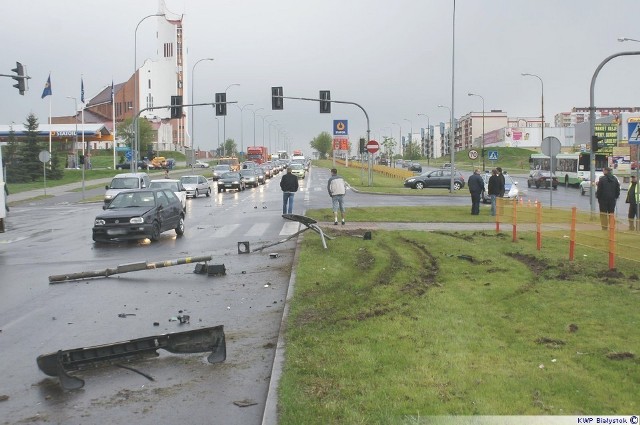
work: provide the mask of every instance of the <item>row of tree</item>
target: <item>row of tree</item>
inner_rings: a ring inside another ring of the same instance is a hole
[[[405,148],[404,156],[395,154],[395,149],[397,144],[394,138],[384,137],[384,139],[381,143],[382,149],[381,156],[388,158],[392,158],[397,159],[401,158],[409,160],[418,160],[423,158],[420,146],[414,142],[409,144]],[[331,136],[328,132],[322,132],[310,142],[310,146],[319,153],[319,159],[327,159],[331,154],[333,150],[333,140]],[[346,154],[351,155],[351,144],[349,144],[349,150]]]

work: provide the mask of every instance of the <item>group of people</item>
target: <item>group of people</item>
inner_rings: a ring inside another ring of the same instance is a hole
[[[491,215],[496,216],[496,199],[499,197],[503,197],[505,193],[505,179],[501,167],[493,169],[488,181],[487,193],[491,201]],[[481,194],[485,189],[483,180],[479,169],[475,169],[468,181],[468,185],[472,201],[471,215],[479,215],[480,209]]]
[[[332,200],[332,207],[334,215],[334,225],[338,225],[338,214],[339,212],[342,225],[345,225],[345,216],[344,197],[346,193],[346,184],[343,178],[337,174],[337,169],[333,168],[331,171],[331,176],[328,181],[327,186],[328,193]],[[280,182],[280,186],[283,193],[283,214],[292,214],[293,209],[294,197],[299,188],[298,180],[297,176],[293,175],[290,167],[288,167],[287,172],[282,178]]]
[[[612,173],[609,167],[603,168],[603,175],[598,181],[596,195],[599,205],[601,224],[603,230],[609,229],[609,214],[614,214],[617,201],[620,195],[620,185],[618,180]],[[640,202],[640,188],[637,183],[637,176],[632,174],[629,188],[626,199],[626,203],[629,204],[628,216],[629,222],[629,230],[635,230],[640,223],[636,223],[639,216],[638,205]],[[491,200],[491,215],[495,217],[496,211],[496,199],[505,195],[505,179],[501,168],[498,167],[492,170],[488,183],[487,192]],[[471,215],[479,215],[481,195],[485,189],[483,180],[479,169],[475,169],[468,181],[468,185],[472,201]]]

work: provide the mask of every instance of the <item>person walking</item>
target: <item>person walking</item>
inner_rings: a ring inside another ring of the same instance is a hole
[[[631,178],[631,182],[628,191],[626,201],[629,205],[628,214],[629,230],[640,230],[640,223],[638,223],[638,228],[636,225],[636,220],[638,217],[638,204],[640,200],[640,193],[639,188],[637,182],[637,176],[632,174]]]
[[[468,187],[471,195],[472,205],[471,211],[471,215],[479,215],[480,209],[480,200],[481,194],[484,189],[484,183],[480,174],[480,169],[475,169],[473,173],[469,178],[468,183]]]
[[[280,185],[281,189],[283,192],[283,214],[292,214],[293,208],[294,198],[295,192],[297,192],[299,188],[298,182],[298,178],[292,174],[292,170],[291,167],[287,167],[287,173],[281,178]]]
[[[492,174],[488,182],[488,194],[491,200],[491,215],[494,216],[496,215],[496,199],[500,194],[501,188],[503,187],[501,184],[501,180],[499,175],[497,169],[493,169]]]
[[[600,216],[602,230],[607,230],[609,226],[609,214],[613,214],[615,212],[616,202],[620,194],[620,185],[616,177],[611,172],[611,168],[605,167],[603,170],[603,176],[599,177],[596,195],[599,204]]]
[[[337,174],[337,169],[333,168],[331,171],[331,176],[328,181],[327,188],[329,195],[332,200],[332,206],[334,214],[334,225],[338,225],[338,211],[340,211],[342,225],[345,225],[345,219],[344,196],[346,193],[346,184],[343,178]]]

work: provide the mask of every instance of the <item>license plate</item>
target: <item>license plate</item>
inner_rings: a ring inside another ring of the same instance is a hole
[[[232,184],[225,184],[225,187],[231,187],[234,185]]]
[[[124,229],[108,229],[107,232],[108,235],[123,235],[127,233],[128,232]]]

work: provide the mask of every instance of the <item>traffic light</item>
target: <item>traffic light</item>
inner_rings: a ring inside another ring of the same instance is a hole
[[[215,102],[216,116],[225,116],[227,115],[226,94],[226,93],[222,92],[224,93],[215,93]]]
[[[360,138],[359,141],[359,152],[361,153],[365,153],[366,151],[366,142],[365,138]]]
[[[283,110],[283,87],[272,87],[272,110]]]
[[[330,91],[326,90],[320,90],[319,95],[319,99],[321,99],[320,104],[320,113],[331,113],[331,102],[326,102],[331,99],[330,98]]]
[[[183,113],[182,112],[182,96],[171,96],[171,117],[172,119],[177,118],[182,118]]]
[[[601,137],[599,137],[594,135],[593,137],[592,135],[591,151],[595,153],[596,152],[599,150],[599,142],[605,140]]]
[[[20,62],[16,62],[16,68],[11,70],[17,74],[17,76],[12,76],[13,79],[17,80],[17,84],[12,85],[19,90],[19,94],[23,96],[26,89],[26,73],[24,67]]]

